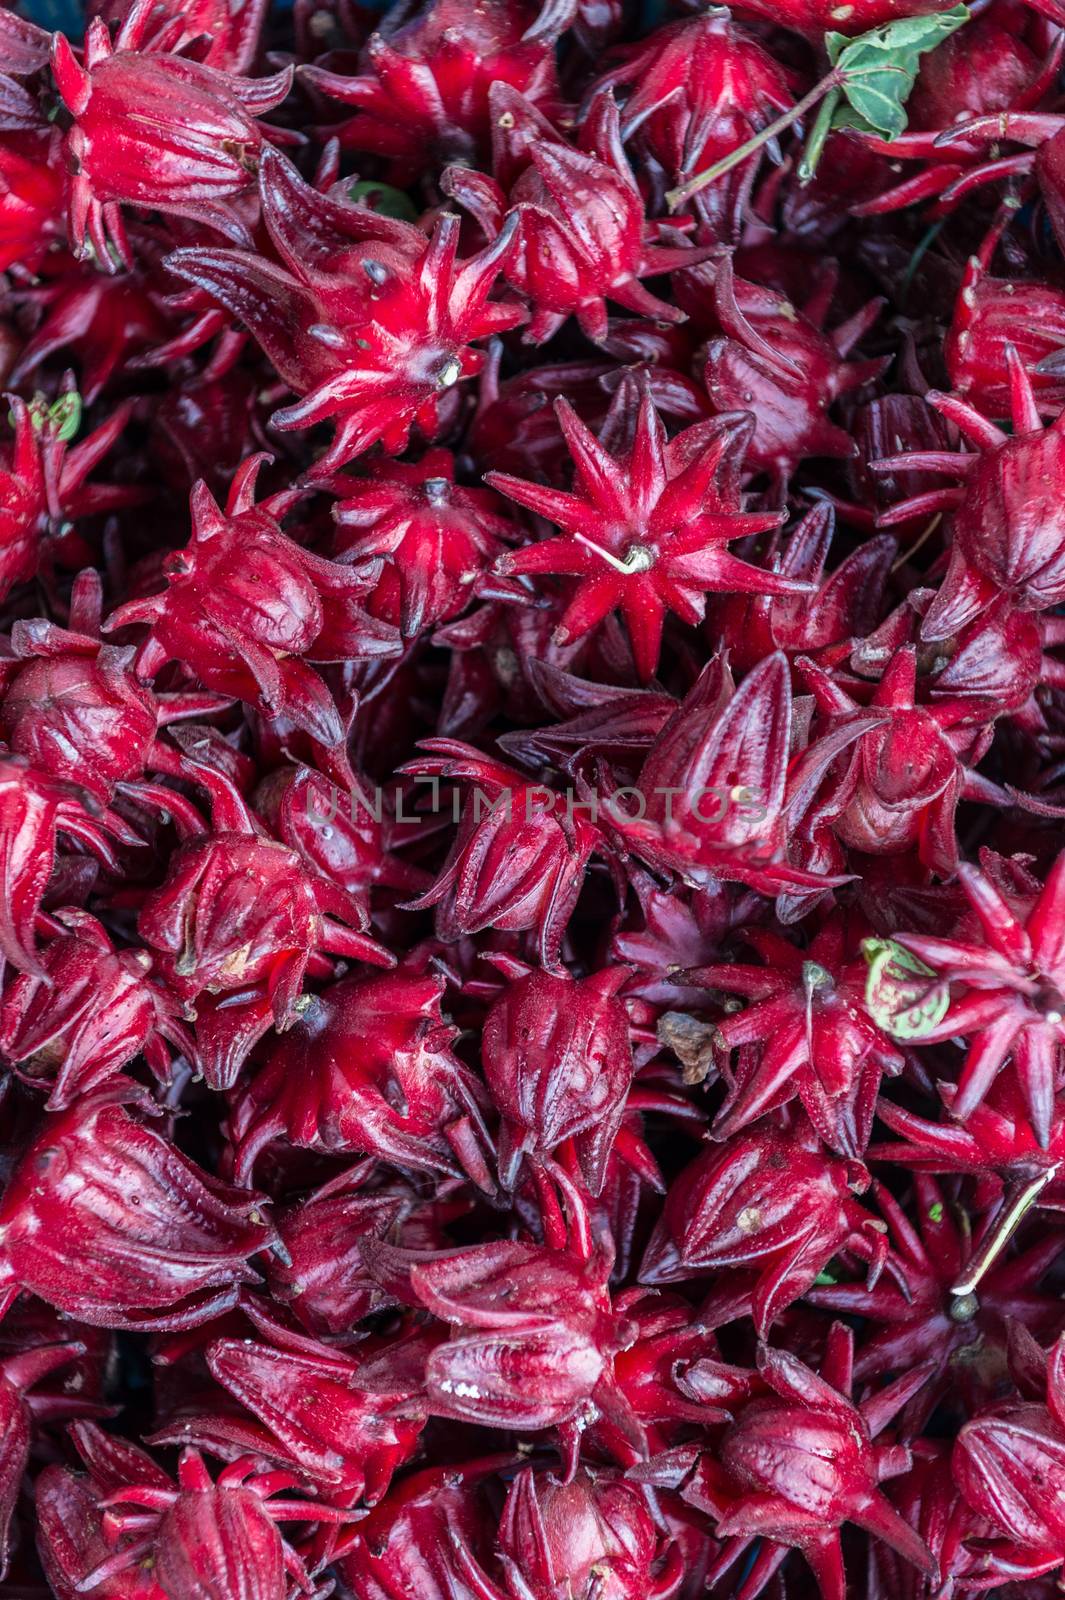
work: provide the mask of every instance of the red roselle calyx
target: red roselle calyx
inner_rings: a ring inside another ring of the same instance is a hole
[[[522,1468],[509,1489],[500,1524],[499,1541],[503,1585],[495,1585],[480,1572],[470,1574],[471,1587],[479,1600],[513,1600],[527,1596],[534,1600],[565,1600],[568,1595],[591,1595],[596,1589],[616,1600],[669,1600],[683,1579],[683,1559],[678,1546],[663,1543],[637,1487],[610,1476],[583,1472],[568,1483]],[[466,1567],[473,1564],[463,1550]]]
[[[657,241],[680,237],[677,229],[647,221],[635,177],[624,151],[618,112],[610,91],[602,91],[594,98],[580,132],[577,150],[560,139],[548,121],[522,97],[500,83],[490,92],[495,180],[457,168],[449,168],[444,177],[445,191],[471,212],[489,238],[498,240],[515,228],[515,245],[505,261],[505,276],[531,301],[532,311],[526,337],[537,344],[546,340],[573,314],[587,336],[601,343],[608,332],[607,301],[662,322],[684,321],[684,312],[653,295],[640,280],[701,260],[708,250]]]
[[[52,65],[61,96],[74,121],[65,139],[72,172],[70,226],[74,244],[84,251],[87,239],[104,270],[113,269],[111,247],[126,266],[133,262],[119,207],[130,204],[174,212],[243,239],[248,230],[227,202],[253,188],[264,139],[255,117],[275,108],[291,88],[291,69],[272,79],[249,80],[144,43],[154,6],[143,0],[130,11],[113,41],[99,17],[90,24],[83,61],[79,62],[64,34],[54,35]],[[130,115],[134,107],[150,106],[152,115]]]
[[[314,998],[236,1101],[233,1127],[241,1176],[249,1175],[258,1153],[270,1141],[285,1137],[300,1146],[374,1154],[415,1170],[452,1174],[465,1171],[483,1188],[492,1188],[486,1160],[487,1137],[482,1112],[483,1093],[476,1078],[450,1050],[455,1035],[440,1013],[442,979],[399,974],[343,981]]]
[[[289,1578],[306,1592],[310,1581],[306,1563],[298,1548],[281,1537],[278,1522],[343,1523],[351,1518],[344,1510],[286,1495],[295,1485],[284,1473],[261,1473],[253,1457],[240,1458],[222,1469],[214,1481],[199,1453],[186,1449],[179,1460],[176,1486],[146,1455],[83,1429],[76,1440],[90,1470],[87,1482],[56,1465],[45,1475],[42,1513],[43,1559],[57,1593],[143,1594],[150,1600],[172,1600],[179,1594],[222,1600],[239,1593],[260,1600],[282,1593]]]
[[[185,550],[172,553],[162,564],[168,585],[163,593],[122,605],[104,624],[108,633],[141,623],[151,630],[137,652],[138,674],[153,677],[173,656],[186,662],[210,687],[259,703],[269,715],[285,715],[327,747],[341,743],[344,731],[339,712],[320,676],[305,662],[391,655],[399,648],[393,630],[368,616],[359,603],[368,585],[349,569],[316,556],[284,535],[271,512],[283,513],[294,498],[286,492],[256,507],[256,482],[266,456],[248,459],[232,482],[224,514],[202,481],[192,489],[193,540]]]
[[[0,1206],[0,1258],[7,1306],[20,1290],[35,1293],[69,1315],[104,1326],[175,1328],[201,1323],[236,1301],[240,1285],[258,1280],[249,1258],[270,1247],[276,1237],[258,1196],[212,1179],[176,1150],[163,1135],[123,1108],[111,1091],[47,1119],[13,1173]]]
[[[639,677],[646,682],[658,665],[665,614],[672,609],[692,624],[702,619],[706,592],[719,590],[779,594],[803,592],[804,583],[757,570],[724,548],[729,541],[766,530],[782,520],[777,513],[747,513],[740,508],[740,467],[752,428],[744,416],[734,415],[693,427],[669,444],[647,388],[621,388],[601,437],[597,441],[562,399],[555,408],[576,468],[575,492],[563,493],[497,473],[488,475],[492,486],[531,511],[559,524],[564,534],[502,556],[495,565],[502,573],[561,573],[575,579],[571,600],[554,634],[564,644],[598,624],[616,608],[625,620]]]
[[[1065,412],[1065,0],[750,0],[729,11],[589,0],[88,0],[83,39],[0,5],[0,1592],[28,1600],[749,1600],[1047,1600],[1065,1565],[1062,1285],[1065,1268]]]
[[[850,1398],[854,1335],[838,1322],[830,1329],[820,1373],[816,1373],[790,1353],[761,1346],[758,1369],[771,1394],[753,1403],[723,1437],[719,1463],[705,1460],[687,1494],[714,1510],[720,1535],[728,1541],[722,1567],[728,1567],[752,1540],[767,1536],[774,1541],[756,1552],[755,1568],[765,1579],[781,1561],[780,1545],[793,1545],[803,1552],[825,1597],[843,1597],[845,1580],[839,1529],[848,1520],[877,1530],[876,1537],[932,1579],[936,1565],[922,1539],[891,1505],[879,1484],[910,1469],[911,1455],[904,1445],[874,1442],[903,1404],[925,1381],[928,1371],[918,1367],[858,1405]]]
[[[168,262],[173,271],[207,293],[247,325],[298,400],[274,414],[275,425],[288,431],[335,418],[336,438],[320,468],[338,466],[382,440],[391,455],[406,447],[413,426],[431,439],[453,409],[455,385],[482,370],[483,352],[472,348],[474,342],[518,325],[526,316],[520,306],[488,300],[497,275],[514,247],[517,219],[505,225],[492,244],[473,257],[458,261],[459,219],[443,215],[428,241],[419,229],[309,188],[282,156],[266,154],[259,177],[264,221],[285,268],[263,263],[247,252],[199,248],[177,251]],[[304,229],[313,220],[315,249],[307,253]]]
[[[490,126],[489,100],[493,84],[508,84],[538,104],[554,102],[556,91],[552,45],[555,19],[547,6],[539,19],[534,5],[493,0],[472,12],[454,0],[446,0],[397,27],[392,19],[368,39],[359,64],[365,69],[352,77],[314,66],[305,70],[308,80],[327,97],[355,110],[335,131],[343,148],[387,157],[390,179],[398,182],[452,161],[471,162],[483,149]]]
[[[1021,610],[1041,611],[1057,604],[1065,591],[1060,574],[1065,557],[1065,533],[1053,489],[1063,457],[1060,418],[1044,429],[1032,386],[1014,346],[1005,350],[1010,383],[1012,432],[1008,435],[981,415],[967,402],[947,395],[932,397],[937,409],[959,429],[973,451],[962,456],[939,452],[885,460],[874,464],[878,473],[912,466],[962,477],[963,487],[932,490],[916,500],[905,500],[878,519],[881,526],[889,526],[920,510],[921,514],[951,513],[954,537],[947,575],[923,621],[922,638],[934,642],[948,637],[985,610],[1003,593]]]
[[[752,1269],[748,1291],[756,1327],[763,1333],[811,1284],[828,1261],[843,1248],[852,1250],[868,1263],[870,1283],[875,1283],[887,1258],[886,1226],[865,1210],[854,1196],[868,1186],[868,1176],[858,1164],[830,1157],[809,1139],[807,1149],[782,1133],[738,1134],[721,1147],[708,1150],[686,1170],[672,1188],[640,1267],[641,1282],[658,1286],[681,1281],[726,1267]]]
[[[630,975],[625,968],[614,968],[578,982],[536,971],[512,984],[486,1018],[481,1045],[488,1089],[503,1118],[499,1138],[500,1177],[507,1187],[513,1187],[524,1156],[551,1155],[563,1141],[572,1141],[584,1177],[593,1195],[601,1192],[611,1148],[618,1133],[633,1072],[628,1017],[617,993]]]

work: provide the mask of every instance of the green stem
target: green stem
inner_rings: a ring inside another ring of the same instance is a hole
[[[795,105],[721,160],[667,193],[666,199],[670,212],[676,211],[696,194],[741,163],[778,135],[799,121],[803,116],[840,87],[844,77],[836,68],[822,79]]]
[[[798,166],[796,175],[800,186],[808,185],[815,173],[827,138],[831,130],[834,117],[842,96],[841,90],[837,88],[828,93],[822,101]]]

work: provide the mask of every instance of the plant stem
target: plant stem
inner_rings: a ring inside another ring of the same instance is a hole
[[[774,121],[718,162],[666,194],[666,201],[671,212],[675,211],[695,195],[760,149],[772,139],[789,128],[842,84],[843,78],[838,69],[834,69],[822,79],[798,102]]]
[[[814,176],[841,97],[841,91],[837,88],[828,93],[822,101],[796,172],[797,181],[802,186],[808,184]]]
[[[957,1298],[974,1294],[984,1276],[1003,1251],[1023,1218],[1036,1202],[1040,1194],[1057,1175],[1062,1162],[1055,1162],[1006,1198],[998,1220],[967,1265],[960,1279],[951,1286],[951,1294]]]

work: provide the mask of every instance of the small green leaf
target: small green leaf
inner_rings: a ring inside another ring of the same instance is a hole
[[[863,941],[862,951],[869,967],[865,992],[865,1003],[871,1017],[886,1033],[900,1040],[920,1039],[933,1031],[945,1014],[949,1005],[949,986],[938,979],[937,973],[894,940],[870,938]]]
[[[371,180],[362,180],[351,184],[348,191],[350,199],[379,214],[412,223],[417,221],[418,212],[407,194],[397,188]]]
[[[854,39],[833,31],[825,36],[825,46],[830,62],[839,75],[840,87],[858,121],[843,110],[837,112],[835,126],[857,127],[890,140],[902,133],[907,125],[905,103],[915,83],[921,57],[969,20],[969,9],[963,4],[936,15],[901,17]]]
[[[943,1203],[937,1201],[930,1206],[928,1210],[928,1218],[934,1224],[938,1224],[942,1221],[944,1214],[944,1207]]]
[[[83,406],[80,394],[75,391],[68,391],[62,395],[49,407],[47,416],[50,429],[57,440],[62,443],[69,443],[76,435],[80,426]]]
[[[58,442],[68,443],[75,437],[80,426],[83,408],[81,396],[75,391],[67,391],[49,405],[46,396],[39,393],[27,404],[27,414],[36,433],[45,433]],[[9,411],[9,422],[14,427],[14,415]]]

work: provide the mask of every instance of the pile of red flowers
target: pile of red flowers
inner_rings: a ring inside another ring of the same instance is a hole
[[[968,1600],[1050,1600],[1065,1565],[1065,8],[1061,0],[743,0],[734,12],[684,0],[407,0],[381,14],[350,0],[91,0],[84,36],[47,33],[16,5],[0,17],[0,1600]]]

